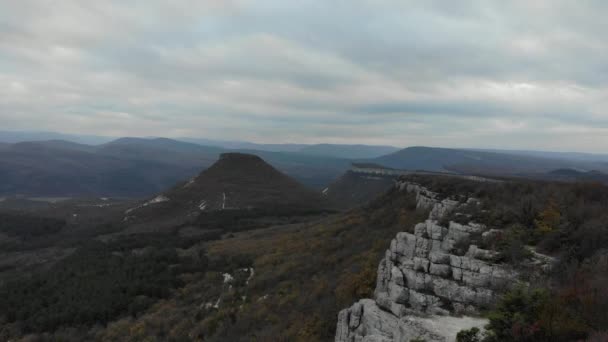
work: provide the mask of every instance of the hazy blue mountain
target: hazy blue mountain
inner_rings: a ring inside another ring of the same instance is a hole
[[[209,166],[214,162],[218,155],[224,151],[221,147],[204,146],[165,138],[121,138],[99,146],[96,153],[102,155],[113,156],[113,157],[138,160],[146,160],[170,164],[175,164],[183,166],[198,168]]]
[[[40,141],[24,142],[16,143],[11,146],[14,148],[19,148],[19,146],[27,146],[33,144],[32,148],[36,147],[39,148],[58,150],[67,150],[87,152],[94,152],[98,150],[99,146],[72,142],[73,141],[61,140],[50,140],[46,141]]]
[[[374,163],[397,169],[420,170],[474,174],[527,176],[554,179],[558,177],[547,173],[559,169],[569,169],[585,172],[593,170],[608,172],[608,162],[588,161],[577,154],[578,158],[566,159],[567,154],[559,154],[559,158],[488,151],[422,147],[410,147],[375,158],[354,158],[358,155],[367,155],[392,148],[388,146],[367,146],[331,145],[327,144],[301,147],[295,152],[259,150],[243,148],[225,148],[164,138],[121,138],[101,144],[94,145],[56,139],[44,141],[22,142],[12,144],[0,143],[0,195],[18,194],[56,196],[104,195],[109,196],[145,196],[162,191],[197,174],[214,163],[222,153],[235,152],[254,154],[262,158],[278,170],[308,186],[321,190],[334,181],[350,168],[353,161]],[[339,158],[334,155],[352,156],[350,158]],[[560,179],[568,178],[562,175]]]
[[[601,172],[596,170],[588,171],[587,172],[571,169],[559,169],[551,171],[547,174],[548,178],[555,180],[574,181],[580,181],[597,182],[608,183],[608,173]]]
[[[149,138],[129,137],[125,137],[114,140],[102,145],[101,147],[116,146],[134,146],[143,147],[158,148],[176,152],[193,152],[197,153],[202,151],[209,152],[219,152],[223,150],[222,148],[213,145],[209,146],[166,138]]]
[[[537,173],[543,173],[562,168],[586,170],[598,169],[603,170],[606,166],[596,162],[539,157],[530,155],[522,155],[474,150],[424,147],[409,147],[394,153],[371,160],[372,162],[398,169],[469,173],[482,174],[507,175]]]
[[[27,142],[22,142],[6,146],[0,150],[0,176],[3,182],[0,186],[0,194],[22,194],[32,196],[145,196],[162,191],[176,183],[192,176],[215,161],[221,150],[167,139],[149,139],[129,138],[114,141],[106,144],[93,146],[58,140]]]
[[[323,188],[349,168],[350,164],[349,160],[319,156],[313,156],[296,153],[247,150],[229,150],[163,138],[122,138],[100,145],[93,146],[58,140],[16,143],[0,146],[0,178],[3,182],[0,186],[0,194],[10,195],[17,194],[53,196],[145,196],[162,191],[181,181],[188,179],[215,162],[222,152],[245,152],[259,155],[276,168],[308,186],[319,188]]]
[[[156,161],[119,158],[71,148],[62,148],[55,144],[48,145],[44,142],[26,142],[12,145],[0,150],[0,193],[9,195],[20,194],[31,196],[138,196],[146,195],[162,190],[180,180],[191,175],[196,171],[186,166],[157,162]]]
[[[316,156],[298,153],[281,151],[281,152],[240,148],[221,148],[213,146],[206,146],[165,138],[122,138],[104,145],[98,153],[108,154],[125,158],[135,158],[182,165],[188,165],[192,167],[208,167],[224,152],[238,152],[258,155],[266,160],[273,166],[308,186],[322,188],[339,176],[350,167],[350,161],[343,159],[324,156]]]
[[[9,143],[13,143],[31,141],[38,141],[61,140],[74,142],[82,144],[88,144],[93,145],[102,144],[110,141],[116,138],[91,135],[80,135],[59,133],[55,132],[35,131],[5,131],[0,131],[0,142]]]
[[[400,150],[399,148],[391,146],[371,145],[366,145],[358,144],[354,145],[340,144],[315,144],[311,145],[303,144],[260,144],[242,141],[227,141],[197,138],[180,138],[177,140],[210,146],[216,146],[231,150],[250,150],[272,152],[297,152],[305,154],[348,159],[367,158],[374,158]]]
[[[301,144],[260,144],[243,141],[236,141],[218,140],[199,138],[178,138],[178,140],[193,143],[210,146],[216,146],[231,150],[250,150],[274,152],[296,152],[309,145]]]
[[[450,166],[461,163],[465,161],[480,159],[479,155],[484,155],[486,152],[469,151],[458,150],[443,148],[419,147],[409,147],[393,153],[373,159],[373,162],[381,165],[399,169],[414,170],[420,170],[444,172],[450,171]]]
[[[375,158],[398,151],[399,148],[392,146],[357,145],[329,144],[318,144],[316,145],[307,146],[298,151],[301,153],[326,156],[349,159],[360,159]]]
[[[346,159],[337,158],[322,156],[318,156],[289,152],[273,152],[267,151],[245,150],[235,150],[239,152],[258,155],[280,171],[294,178],[298,181],[310,187],[321,190],[351,167],[351,161]]]
[[[545,151],[523,150],[510,150],[488,149],[473,149],[471,150],[508,154],[539,157],[545,158],[556,159],[574,160],[583,161],[601,161],[608,162],[608,154],[585,153],[577,152],[561,152]]]

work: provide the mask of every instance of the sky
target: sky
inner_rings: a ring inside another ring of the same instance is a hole
[[[0,0],[0,129],[37,130],[96,135],[189,137],[274,143],[351,143],[491,148],[608,152],[608,2],[602,0],[448,1],[363,0],[217,0],[163,1]]]

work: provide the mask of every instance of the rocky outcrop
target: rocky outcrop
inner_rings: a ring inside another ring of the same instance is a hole
[[[339,312],[336,336],[336,341],[356,341],[356,336],[366,336],[368,341],[391,341],[398,328],[398,318],[391,314],[380,309],[372,299],[364,299],[359,302],[354,304],[351,308]]]
[[[420,337],[428,341],[452,341],[457,332],[432,328],[438,320],[452,320],[454,326],[464,329],[472,328],[469,323],[475,323],[480,328],[484,325],[482,320],[467,317],[457,318],[449,315],[473,315],[492,303],[497,292],[501,292],[516,275],[511,268],[493,262],[497,257],[496,252],[482,249],[470,242],[488,231],[485,226],[473,223],[463,224],[452,222],[443,227],[438,220],[463,204],[478,203],[474,198],[461,201],[448,198],[441,199],[439,195],[419,185],[406,182],[398,182],[396,186],[401,190],[416,194],[417,208],[430,211],[429,219],[415,226],[414,233],[401,232],[392,240],[389,248],[379,266],[374,300],[363,300],[340,313],[336,336],[336,342],[381,341],[407,341]]]
[[[364,299],[354,304],[351,308],[341,311],[339,315],[335,341],[362,342],[408,342],[412,340],[423,340],[429,342],[443,342],[454,341],[457,334],[460,330],[470,329],[474,327],[483,327],[487,322],[483,319],[468,317],[438,316],[430,316],[424,317],[411,315],[399,318],[392,314],[383,310],[371,299]]]
[[[401,190],[416,194],[417,209],[430,210],[429,219],[438,219],[449,213],[457,207],[460,203],[459,201],[448,198],[441,200],[439,194],[431,191],[417,184],[404,181],[398,181],[395,186]],[[471,201],[475,201],[473,198]]]
[[[456,246],[467,242],[473,234],[481,234],[485,227],[478,225],[463,225],[452,222],[445,228],[433,219],[415,226],[415,234],[401,233],[392,241],[384,259],[380,263],[375,297],[378,305],[399,317],[414,313],[436,314],[465,313],[476,313],[478,308],[488,306],[494,297],[494,291],[504,288],[507,281],[513,277],[512,272],[503,266],[493,264],[492,261],[496,256],[494,252],[481,249],[474,245],[470,245],[465,255],[456,255]]]

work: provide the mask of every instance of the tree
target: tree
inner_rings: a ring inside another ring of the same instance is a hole
[[[540,213],[538,218],[535,222],[536,228],[538,232],[542,235],[552,232],[558,228],[561,220],[561,214],[555,201],[552,197],[548,202],[545,208]]]
[[[540,326],[538,321],[543,307],[547,300],[548,294],[543,290],[538,289],[530,290],[522,286],[519,286],[503,296],[496,308],[489,316],[490,323],[487,327],[490,333],[486,341],[492,342],[497,341],[537,341],[541,340]]]

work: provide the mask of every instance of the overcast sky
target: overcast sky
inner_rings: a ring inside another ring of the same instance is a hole
[[[272,142],[393,144],[399,146],[422,145],[453,147],[514,148],[608,152],[608,0],[501,1],[307,0],[242,1],[216,0],[164,1],[0,0],[0,129],[41,130],[115,136],[183,136]]]

